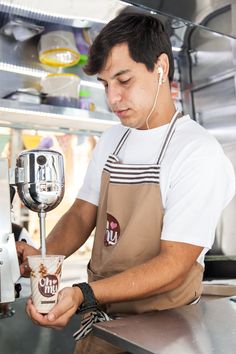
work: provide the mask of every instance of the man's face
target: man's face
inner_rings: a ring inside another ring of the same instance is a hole
[[[148,71],[144,64],[135,62],[130,56],[127,43],[123,43],[113,47],[108,58],[104,69],[98,73],[98,80],[103,83],[109,105],[112,110],[119,118],[122,124],[132,128],[143,129],[147,129],[146,120],[152,109],[158,85],[158,76],[155,70],[152,72]],[[152,129],[157,126],[157,104],[149,120],[149,125]]]

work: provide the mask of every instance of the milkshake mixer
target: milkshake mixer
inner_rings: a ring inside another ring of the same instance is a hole
[[[19,196],[26,207],[33,211],[38,212],[40,227],[40,237],[41,251],[43,258],[46,254],[45,237],[46,237],[45,218],[47,212],[55,208],[61,201],[64,195],[64,172],[63,157],[59,152],[50,150],[35,149],[33,150],[27,150],[20,153],[16,162],[15,177],[15,182]]]
[[[20,153],[16,161],[16,168],[11,169],[9,178],[7,163],[7,159],[0,159],[0,191],[1,195],[0,216],[0,303],[14,301],[15,297],[14,285],[20,275],[14,237],[11,230],[9,183],[16,185],[19,196],[21,200],[27,208],[38,213],[39,218],[41,251],[43,258],[46,254],[45,237],[46,236],[45,225],[45,221],[46,213],[56,207],[61,201],[64,195],[64,167],[62,155],[57,151],[41,149],[25,150]]]

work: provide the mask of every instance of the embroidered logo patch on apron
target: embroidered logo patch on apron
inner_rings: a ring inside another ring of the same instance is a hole
[[[104,241],[105,246],[111,246],[116,245],[120,236],[120,227],[118,222],[116,218],[109,214],[107,214],[107,219],[105,236]]]

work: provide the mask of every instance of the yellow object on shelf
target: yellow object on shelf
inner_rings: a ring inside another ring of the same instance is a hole
[[[27,149],[31,149],[36,148],[39,144],[41,140],[41,135],[40,137],[37,133],[36,135],[23,134],[22,137],[23,143],[25,148]]]
[[[52,31],[42,35],[40,39],[39,46],[39,59],[41,63],[56,67],[67,67],[72,66],[78,63],[80,59],[80,54],[77,49],[73,32],[69,31],[59,30],[61,31]]]

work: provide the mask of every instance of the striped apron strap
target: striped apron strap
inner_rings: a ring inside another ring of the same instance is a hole
[[[93,328],[93,324],[101,322],[108,321],[112,320],[106,313],[98,309],[97,311],[93,311],[88,314],[83,315],[80,326],[79,330],[76,331],[73,335],[74,339],[77,341],[84,338],[91,332]]]
[[[130,129],[127,129],[123,135],[117,146],[112,155],[118,155],[120,150],[128,137],[131,131]]]
[[[178,110],[177,110],[174,115],[169,125],[164,141],[162,145],[162,146],[157,162],[157,164],[160,165],[161,163],[167,148],[172,137],[174,133],[175,129],[176,122],[179,117],[181,116],[181,112]]]

